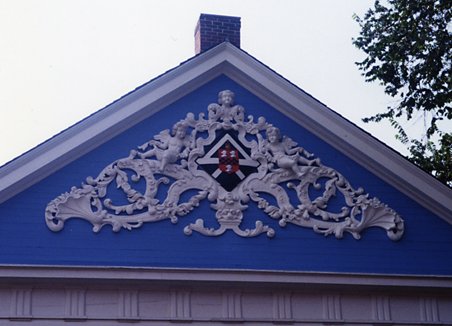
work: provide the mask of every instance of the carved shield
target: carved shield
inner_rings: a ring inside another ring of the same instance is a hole
[[[218,150],[219,168],[222,172],[229,174],[235,173],[240,170],[239,169],[239,157],[237,149],[236,149],[228,142],[226,142],[224,146]]]
[[[237,186],[249,175],[256,172],[260,163],[250,158],[250,149],[245,146],[238,138],[236,132],[228,131],[230,132],[219,133],[212,143],[205,146],[205,155],[197,160],[198,167],[204,170],[208,173],[227,191],[231,191]]]

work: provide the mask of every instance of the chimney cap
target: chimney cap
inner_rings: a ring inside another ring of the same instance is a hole
[[[240,48],[240,32],[241,24],[240,17],[209,14],[202,13],[200,16],[195,29],[195,50],[196,54],[203,52],[217,45],[226,41]]]

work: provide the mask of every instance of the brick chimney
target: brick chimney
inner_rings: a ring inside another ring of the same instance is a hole
[[[197,54],[205,51],[221,43],[227,41],[240,48],[240,30],[241,26],[240,17],[225,16],[206,14],[201,14],[195,29],[195,53]]]

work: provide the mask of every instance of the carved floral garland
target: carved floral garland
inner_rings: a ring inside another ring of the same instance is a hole
[[[346,231],[359,240],[361,231],[370,227],[379,227],[385,229],[390,240],[399,240],[404,231],[404,222],[395,211],[375,198],[369,198],[362,188],[354,189],[346,179],[337,171],[321,164],[320,160],[299,146],[289,138],[281,136],[279,130],[260,116],[255,122],[252,115],[245,119],[244,107],[234,104],[234,94],[227,90],[219,93],[219,104],[209,104],[207,119],[202,112],[196,119],[192,112],[184,119],[175,124],[172,131],[165,130],[148,142],[131,151],[129,156],[118,160],[107,166],[96,178],[88,177],[80,188],[75,187],[51,201],[45,211],[46,224],[53,231],[60,231],[68,218],[82,218],[93,224],[93,231],[98,232],[104,225],[111,225],[114,231],[141,227],[143,223],[168,219],[173,223],[177,223],[179,217],[186,215],[196,208],[203,199],[210,201],[219,225],[217,229],[204,227],[204,219],[197,219],[195,223],[186,226],[184,231],[188,236],[194,231],[210,236],[219,236],[229,229],[243,237],[253,237],[263,233],[272,238],[276,231],[257,219],[254,229],[240,229],[243,213],[251,200],[270,217],[279,221],[281,228],[289,223],[308,228],[325,235],[333,234],[340,239]],[[108,186],[112,183],[126,195],[128,204],[117,205],[107,196]],[[328,211],[329,201],[338,194],[346,203],[339,212]],[[157,193],[162,184],[170,184],[164,201],[157,197]],[[181,202],[181,196],[185,191],[196,191],[187,201]],[[140,180],[146,184],[144,193],[133,187]],[[288,192],[292,188],[298,202],[293,204]],[[134,171],[131,179],[125,171]],[[313,189],[317,195],[313,196]]]

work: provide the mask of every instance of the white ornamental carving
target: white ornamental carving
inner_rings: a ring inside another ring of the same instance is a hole
[[[253,203],[282,227],[289,223],[308,228],[325,235],[334,234],[336,238],[342,238],[345,231],[360,240],[362,230],[372,227],[384,228],[392,241],[400,239],[404,231],[404,222],[396,212],[375,198],[371,198],[362,188],[355,189],[339,172],[322,164],[320,160],[289,138],[281,135],[280,130],[261,117],[255,121],[252,115],[245,118],[245,108],[234,104],[234,93],[226,90],[219,93],[218,104],[209,104],[207,117],[201,112],[197,118],[192,112],[174,125],[171,131],[165,130],[146,143],[131,151],[129,156],[115,161],[102,170],[96,178],[88,177],[81,187],[75,187],[51,201],[45,211],[46,224],[53,231],[60,231],[69,218],[82,218],[92,223],[94,232],[98,232],[104,225],[111,225],[115,233],[123,228],[130,230],[139,227],[144,223],[169,219],[173,223],[177,223],[179,218],[191,212],[204,200],[211,202],[219,228],[204,227],[204,220],[200,218],[183,228],[186,235],[198,232],[207,236],[218,236],[230,229],[241,237],[252,237],[265,233],[270,237],[275,236],[275,230],[257,219],[254,229],[244,229],[240,227],[248,206]],[[115,188],[127,199],[120,205],[108,193]],[[328,209],[332,199],[343,200],[341,209]],[[166,190],[166,199],[159,192],[164,186]],[[184,193],[188,193],[191,197],[187,199]],[[139,188],[139,182],[146,185]]]

